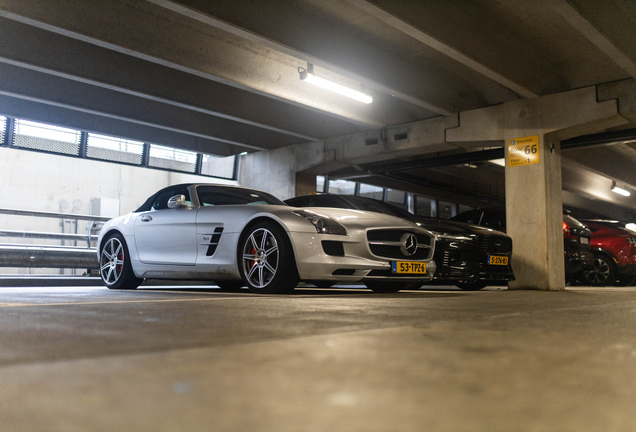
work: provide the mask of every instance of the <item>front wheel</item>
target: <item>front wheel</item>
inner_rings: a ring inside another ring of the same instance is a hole
[[[477,281],[457,281],[456,284],[461,290],[471,291],[475,291],[480,290],[486,287],[487,283],[486,282],[479,280],[475,280]]]
[[[100,275],[104,284],[110,289],[135,289],[140,285],[143,279],[135,277],[131,264],[129,252],[125,241],[122,235],[118,233],[115,233],[104,241],[100,253]]]
[[[282,293],[289,293],[297,286],[299,279],[291,243],[286,233],[279,225],[272,221],[261,221],[244,232],[239,243],[239,270],[245,284],[252,292],[261,294]]]
[[[404,289],[406,289],[412,284],[409,282],[400,282],[378,281],[370,281],[364,281],[364,283],[368,288],[377,293],[394,293]]]
[[[588,283],[593,286],[606,286],[615,284],[617,278],[616,275],[616,270],[610,258],[602,255],[596,255],[593,269],[589,271],[584,271],[584,275],[587,282]]]

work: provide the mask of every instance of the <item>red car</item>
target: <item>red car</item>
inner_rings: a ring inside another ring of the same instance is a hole
[[[588,284],[596,286],[614,285],[618,282],[623,285],[632,285],[636,280],[636,232],[627,228],[625,222],[595,219],[583,221],[592,232],[591,244],[595,259],[595,264],[593,270],[583,272]]]

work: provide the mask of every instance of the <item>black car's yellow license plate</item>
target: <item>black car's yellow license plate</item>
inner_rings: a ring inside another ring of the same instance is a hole
[[[426,269],[426,263],[419,262],[403,261],[392,261],[392,269],[393,273],[400,274],[425,274],[427,270]]]
[[[508,257],[504,256],[497,256],[489,255],[489,264],[492,265],[507,265],[508,263]]]

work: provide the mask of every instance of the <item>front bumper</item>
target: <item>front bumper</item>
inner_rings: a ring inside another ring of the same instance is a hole
[[[618,267],[618,272],[620,275],[631,276],[632,276],[636,275],[636,264],[627,264]]]
[[[577,251],[566,251],[564,257],[564,265],[566,274],[571,274],[579,272],[585,270],[589,270],[593,268],[595,259],[592,251],[588,250],[579,250]]]
[[[372,254],[366,240],[355,237],[294,232],[290,234],[295,254],[297,270],[301,280],[306,281],[319,280],[324,281],[357,282],[364,280],[426,282],[432,279],[437,267],[435,262],[432,258],[416,261],[426,264],[426,274],[392,274],[392,259],[379,257]],[[326,254],[321,241],[343,242],[344,256],[335,256]],[[409,261],[405,256],[404,260]]]
[[[451,282],[458,281],[474,281],[478,280],[489,281],[508,281],[515,280],[514,274],[510,264],[511,256],[511,252],[501,253],[493,252],[492,255],[508,257],[508,265],[489,265],[489,254],[482,251],[478,247],[474,242],[444,241],[439,239],[436,244],[436,248],[434,257],[437,264],[437,270],[434,277],[434,281],[447,281]]]

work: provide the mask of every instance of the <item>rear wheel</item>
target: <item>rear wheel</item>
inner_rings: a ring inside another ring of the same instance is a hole
[[[127,246],[122,234],[114,233],[104,241],[100,253],[100,273],[102,280],[108,289],[136,289],[141,283],[144,280],[136,277],[133,271]]]
[[[457,281],[456,284],[460,289],[469,291],[473,291],[480,290],[486,287],[487,283],[483,281],[479,280],[475,280],[477,281]]]
[[[291,243],[286,233],[279,225],[272,221],[262,221],[248,228],[243,234],[239,243],[239,269],[244,283],[252,292],[264,294],[279,293],[289,293],[297,286],[299,279]]]
[[[412,283],[408,282],[400,282],[378,281],[370,281],[364,281],[364,284],[370,289],[375,292],[380,293],[393,293],[407,288]]]
[[[614,285],[616,281],[616,269],[611,259],[603,255],[596,255],[593,269],[589,271],[584,271],[584,275],[587,283],[593,286],[603,286]]]

